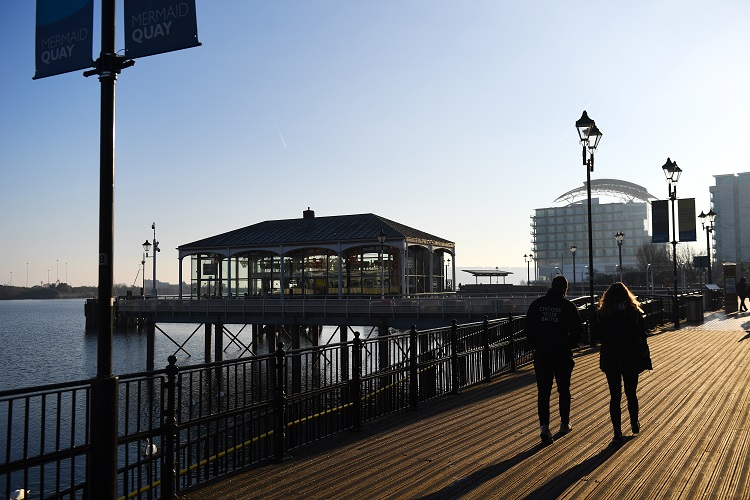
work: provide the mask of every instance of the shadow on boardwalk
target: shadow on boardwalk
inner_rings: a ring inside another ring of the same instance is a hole
[[[750,498],[750,473],[745,466],[746,451],[750,445],[750,369],[750,345],[741,341],[750,337],[745,330],[749,316],[729,316],[715,312],[701,324],[684,324],[680,330],[667,329],[649,339],[655,369],[640,376],[641,433],[619,446],[611,445],[611,426],[608,413],[608,393],[605,378],[598,369],[598,349],[585,349],[577,354],[573,376],[572,433],[555,440],[551,446],[540,445],[536,414],[536,390],[531,366],[457,394],[423,404],[419,410],[403,412],[372,422],[360,432],[345,432],[319,444],[295,451],[284,463],[250,470],[186,494],[184,498],[412,498],[416,499],[495,498]],[[557,417],[554,391],[552,424]]]

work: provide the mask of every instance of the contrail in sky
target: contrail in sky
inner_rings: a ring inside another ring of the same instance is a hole
[[[562,142],[567,136],[570,131],[573,127],[573,125],[570,125],[572,126],[568,128],[563,136],[560,140],[558,144],[561,144]],[[588,108],[591,104],[591,100],[584,108],[584,110],[588,109]]]
[[[278,125],[274,119],[274,124],[275,124],[281,140],[286,151],[287,147],[287,146],[284,139],[280,129]]]

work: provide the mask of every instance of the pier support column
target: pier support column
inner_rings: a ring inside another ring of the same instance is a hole
[[[302,383],[302,361],[301,356],[297,353],[292,356],[292,390],[295,394],[300,392]],[[291,328],[292,343],[291,345],[293,351],[300,350],[300,342],[301,330],[300,325],[295,324]]]
[[[205,323],[204,326],[205,331],[204,342],[204,358],[206,363],[211,362],[212,358],[211,354],[212,352],[212,325],[209,323]]]
[[[379,368],[383,369],[388,367],[390,363],[388,345],[387,341],[380,341],[378,345],[379,345],[378,359],[379,359]],[[382,325],[378,327],[378,336],[381,337],[387,336],[389,333],[389,329],[386,325]]]
[[[147,371],[153,371],[155,368],[155,333],[156,329],[155,324],[153,320],[149,320],[147,323],[146,333],[147,339],[146,368]]]
[[[214,329],[215,336],[214,361],[223,361],[223,328],[223,324],[217,322]]]
[[[251,324],[251,349],[254,355],[259,355],[259,336],[262,329],[262,326],[258,324]]]
[[[349,367],[350,363],[349,354],[349,350],[346,348],[342,348],[340,352],[341,378],[343,380],[349,380]],[[348,340],[348,326],[342,325],[339,329],[339,341],[342,343],[346,343]]]

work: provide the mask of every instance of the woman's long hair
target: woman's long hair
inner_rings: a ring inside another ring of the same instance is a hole
[[[621,282],[616,282],[611,285],[602,296],[599,302],[599,310],[605,314],[610,314],[623,307],[623,306],[631,308],[636,312],[640,312],[640,304],[634,294]]]

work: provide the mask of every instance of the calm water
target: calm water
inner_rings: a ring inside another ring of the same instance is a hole
[[[0,377],[0,390],[13,389],[53,383],[74,381],[95,377],[97,360],[97,340],[95,332],[85,332],[84,299],[68,299],[64,300],[32,300],[0,301],[0,343],[4,368]],[[161,324],[157,326],[180,344],[186,341],[195,330],[200,328],[184,346],[191,356],[179,351],[174,343],[157,330],[155,345],[155,368],[166,367],[168,355],[177,355],[179,365],[204,363],[204,328],[198,324]],[[113,336],[113,374],[118,374],[146,371],[146,334],[117,332]],[[224,360],[236,357],[244,350],[231,343],[225,336],[224,343],[226,348]],[[247,345],[250,340],[250,328],[246,327],[240,335],[240,340]],[[236,334],[241,327],[233,325],[227,327]],[[267,352],[267,346],[261,346],[261,352]]]

